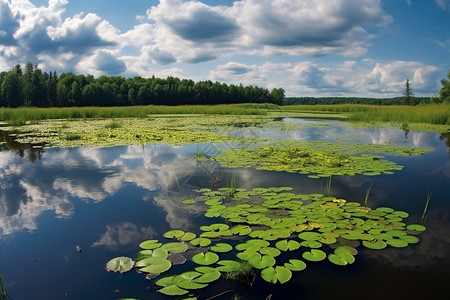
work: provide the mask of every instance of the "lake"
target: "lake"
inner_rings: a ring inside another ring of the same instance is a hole
[[[224,188],[234,173],[237,187],[249,190],[258,187],[288,186],[294,189],[290,192],[301,194],[326,193],[327,178],[310,178],[304,174],[258,170],[254,168],[226,168],[214,161],[199,161],[195,159],[198,149],[208,156],[232,145],[226,144],[196,144],[181,146],[156,144],[99,148],[91,147],[34,149],[24,146],[16,150],[2,146],[0,153],[0,273],[4,278],[10,299],[118,299],[130,297],[140,299],[172,299],[157,292],[153,282],[134,270],[122,274],[105,271],[105,264],[109,259],[119,256],[133,257],[140,250],[139,243],[149,239],[165,240],[163,234],[172,228],[201,234],[201,225],[224,222],[221,218],[204,217],[205,209],[183,204],[183,200],[196,197],[198,188]],[[354,264],[339,267],[326,260],[307,264],[305,271],[295,272],[288,283],[272,285],[262,280],[258,273],[250,283],[221,278],[204,289],[193,291],[200,299],[233,299],[284,299],[294,297],[304,299],[346,298],[365,299],[436,299],[447,293],[448,279],[450,275],[450,159],[445,137],[439,133],[373,128],[355,128],[342,121],[285,118],[286,122],[299,122],[301,127],[279,128],[238,129],[231,134],[303,141],[321,141],[396,145],[426,148],[431,151],[423,155],[408,157],[384,154],[385,158],[405,167],[392,175],[366,176],[332,176],[330,196],[363,203],[368,188],[371,187],[367,205],[374,208],[384,206],[409,213],[406,224],[420,223],[428,192],[432,192],[425,232],[419,236],[420,242],[404,248],[387,247],[381,250],[368,249],[360,245]],[[175,270],[189,270],[195,265],[191,260]],[[212,187],[213,178],[220,178],[221,182]]]

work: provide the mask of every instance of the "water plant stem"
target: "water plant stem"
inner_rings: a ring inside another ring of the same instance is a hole
[[[426,200],[425,205],[421,218],[421,223],[423,224],[425,223],[428,216],[428,207],[432,194],[430,191],[428,191]]]
[[[2,275],[0,273],[0,300],[6,300],[8,295],[7,292],[6,284]]]
[[[331,177],[333,176],[329,176],[327,180],[327,187],[326,196],[330,196],[331,184]]]
[[[364,202],[363,206],[366,207],[368,200],[369,195],[371,190],[372,184],[372,182],[369,187],[366,191]]]

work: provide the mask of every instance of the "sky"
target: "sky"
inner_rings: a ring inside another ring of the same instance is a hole
[[[383,98],[401,96],[408,78],[415,96],[433,96],[439,92],[441,79],[447,78],[450,67],[450,0],[201,0],[0,0],[0,71],[9,71],[17,64],[32,62],[45,71],[68,72],[83,74],[131,77],[135,76],[164,78],[171,76],[195,80],[210,80],[233,84],[253,85],[270,89],[283,87],[288,97],[312,96],[317,97],[338,96]]]

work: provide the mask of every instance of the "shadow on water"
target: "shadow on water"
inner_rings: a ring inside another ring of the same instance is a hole
[[[11,132],[7,132],[0,129],[0,151],[8,150],[9,151],[15,152],[18,156],[23,158],[27,157],[29,161],[34,162],[42,158],[43,154],[45,153],[44,144],[40,144],[20,143],[16,141],[15,137],[15,133]]]

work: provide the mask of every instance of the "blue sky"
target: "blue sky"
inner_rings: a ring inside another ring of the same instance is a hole
[[[209,1],[165,0],[0,0],[0,70],[10,70],[15,64],[36,63],[45,71],[72,72],[81,74],[156,77],[173,76],[197,80],[208,80],[247,85],[255,85],[268,88],[284,87],[287,96],[331,96],[384,97],[401,96],[406,78],[410,80],[416,96],[432,96],[440,90],[440,79],[446,78],[450,68],[450,0],[240,0],[213,0]]]

